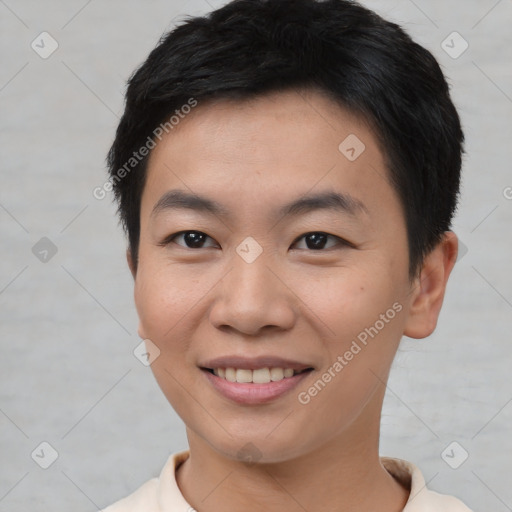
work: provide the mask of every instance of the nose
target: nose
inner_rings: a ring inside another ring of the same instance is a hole
[[[291,329],[296,321],[296,297],[278,271],[270,268],[264,257],[261,256],[250,264],[235,254],[232,268],[224,277],[219,285],[215,287],[216,293],[210,312],[210,321],[217,329],[236,331],[248,336],[256,336],[268,331],[282,331]]]

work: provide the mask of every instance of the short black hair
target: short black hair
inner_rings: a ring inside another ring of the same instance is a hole
[[[137,264],[140,233],[140,206],[149,155],[133,157],[140,147],[154,147],[159,125],[167,131],[173,126],[169,116],[181,113],[185,106],[212,99],[249,99],[272,92],[299,89],[311,89],[323,93],[343,107],[363,117],[373,127],[386,161],[390,182],[395,189],[402,204],[407,228],[410,277],[414,276],[426,255],[433,249],[450,226],[458,201],[464,137],[457,111],[451,100],[448,85],[438,63],[430,52],[415,42],[396,24],[385,20],[372,11],[351,0],[235,0],[203,17],[190,17],[162,37],[145,61],[128,80],[125,109],[107,158],[110,177],[135,268]]]

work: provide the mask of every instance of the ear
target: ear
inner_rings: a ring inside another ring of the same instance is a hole
[[[443,301],[448,279],[457,259],[458,247],[458,239],[454,232],[446,231],[442,239],[430,253],[425,258],[420,273],[411,285],[409,314],[405,324],[404,335],[413,338],[424,338],[430,335],[435,329]]]
[[[126,253],[126,257],[129,268],[134,279],[135,281],[136,275],[136,269],[133,257],[132,256],[130,249],[127,249]],[[145,339],[146,338],[143,332],[142,326],[140,322],[139,321],[138,334],[141,339]],[[134,286],[134,294],[135,304],[136,302],[136,291]]]
[[[130,249],[127,249],[126,254],[127,262],[130,269],[132,275],[135,280],[136,274],[136,270],[133,258]]]

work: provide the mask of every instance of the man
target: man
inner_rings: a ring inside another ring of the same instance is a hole
[[[449,230],[459,191],[463,133],[442,72],[430,53],[412,41],[400,28],[354,2],[343,0],[236,0],[202,18],[192,18],[165,36],[129,81],[125,110],[108,158],[110,174],[128,240],[127,258],[134,278],[140,334],[153,361],[151,367],[164,394],[186,425],[190,449],[171,456],[161,474],[106,511],[306,511],[325,510],[371,512],[469,511],[458,499],[429,491],[418,468],[405,461],[379,457],[379,425],[386,380],[402,335],[423,339],[434,331],[446,286],[457,255],[457,237]]]

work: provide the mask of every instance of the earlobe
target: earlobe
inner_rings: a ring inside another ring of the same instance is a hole
[[[425,257],[420,274],[411,286],[409,313],[403,334],[412,338],[424,338],[430,335],[435,329],[443,301],[448,279],[457,259],[458,245],[457,235],[448,230],[434,249]]]
[[[131,251],[128,248],[126,252],[126,257],[128,265],[135,281],[136,275],[136,269],[132,255]],[[139,337],[144,340],[146,337],[144,334],[142,324],[139,319],[139,324],[137,332]],[[134,290],[134,301],[137,306],[137,287],[135,283]]]
[[[143,330],[141,323],[139,323],[138,330],[137,332],[140,339],[145,340],[147,338],[144,333]]]
[[[134,279],[135,279],[136,275],[136,271],[132,255],[130,249],[127,249],[126,253],[126,257],[129,268]]]

